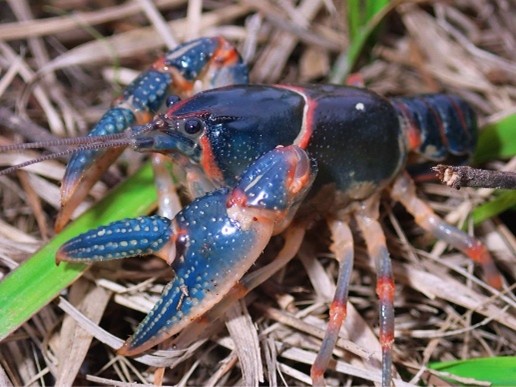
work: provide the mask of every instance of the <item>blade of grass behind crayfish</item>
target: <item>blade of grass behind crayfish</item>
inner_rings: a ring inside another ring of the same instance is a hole
[[[456,375],[462,378],[474,379],[479,381],[490,382],[492,387],[514,385],[516,381],[516,357],[512,356],[504,357],[480,358],[475,359],[434,363],[430,364],[429,368],[450,374]],[[451,378],[449,380],[455,385],[471,385],[466,380],[461,383],[455,379]],[[444,375],[440,376],[447,379]]]
[[[343,84],[349,74],[352,70],[356,63],[365,46],[387,14],[393,9],[395,3],[388,0],[351,0],[346,3],[347,16],[349,28],[349,45],[345,51],[338,57],[333,68],[329,81],[330,83]]]
[[[81,264],[72,264],[64,262],[57,267],[55,263],[55,255],[58,248],[65,242],[75,236],[92,228],[128,217],[134,217],[151,212],[156,206],[156,194],[153,182],[152,167],[148,164],[110,193],[102,200],[82,215],[4,279],[0,283],[0,342],[51,301],[65,288],[82,275],[89,266]]]
[[[516,114],[512,114],[484,127],[480,133],[477,148],[474,157],[474,164],[481,164],[493,160],[508,159],[516,156]],[[516,190],[510,191],[503,190],[496,193],[491,200],[475,208],[472,214],[475,224],[479,224],[488,219],[510,209],[516,210]]]
[[[491,160],[505,159],[516,156],[516,114],[512,114],[500,120],[485,126],[480,133],[477,148],[474,157],[474,164],[481,164]]]

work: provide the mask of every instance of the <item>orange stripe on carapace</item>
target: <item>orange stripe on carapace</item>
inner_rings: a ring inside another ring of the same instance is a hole
[[[376,292],[380,300],[384,302],[393,303],[394,299],[395,290],[395,286],[392,277],[382,277],[384,276],[378,278],[376,289]]]
[[[305,105],[303,113],[302,125],[298,134],[293,144],[298,146],[303,149],[305,149],[308,147],[314,128],[314,113],[317,106],[316,100],[312,99],[307,95],[302,87],[299,87],[287,85],[275,85],[276,87],[285,89],[296,93],[303,97]]]
[[[218,181],[223,181],[223,176],[221,171],[216,164],[215,157],[209,139],[203,134],[199,139],[199,144],[201,148],[201,157],[200,162],[203,169],[207,176],[211,179]]]

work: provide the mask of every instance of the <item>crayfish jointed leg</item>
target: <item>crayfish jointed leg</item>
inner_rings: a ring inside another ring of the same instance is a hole
[[[329,321],[322,344],[316,359],[311,369],[311,376],[314,386],[324,386],[324,372],[327,368],[343,322],[346,317],[349,284],[353,267],[354,253],[352,233],[346,221],[339,220],[330,220],[328,223],[332,235],[333,243],[331,247],[339,264],[339,271],[335,293],[329,312]]]
[[[378,220],[378,212],[379,200],[373,197],[364,202],[360,211],[355,212],[355,218],[359,228],[366,242],[368,254],[374,261],[376,266],[377,278],[376,292],[379,299],[379,318],[380,328],[379,337],[382,350],[382,387],[388,387],[391,385],[392,375],[392,348],[394,340],[394,299],[395,289],[391,258],[387,249],[385,236]]]
[[[416,189],[414,183],[407,174],[401,174],[397,178],[391,191],[391,196],[394,200],[399,201],[414,218],[417,224],[424,229],[430,232],[439,239],[445,241],[465,254],[482,267],[484,275],[488,284],[497,289],[501,289],[503,283],[501,274],[496,267],[492,258],[486,248],[481,242],[442,220],[428,205],[416,196]]]

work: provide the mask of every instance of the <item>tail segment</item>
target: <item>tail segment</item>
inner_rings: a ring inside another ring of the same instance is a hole
[[[477,127],[476,114],[468,103],[457,96],[445,94],[427,94],[408,98],[395,98],[390,100],[398,113],[406,134],[409,151],[412,151],[432,161],[441,161],[452,158],[460,162],[468,159],[474,151],[477,139]]]

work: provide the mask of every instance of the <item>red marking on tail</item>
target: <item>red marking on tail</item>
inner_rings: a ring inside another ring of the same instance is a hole
[[[413,120],[411,120],[412,115],[408,110],[404,104],[400,103],[396,106],[401,110],[399,110],[402,114],[404,120],[406,121],[407,125],[405,125],[405,131],[409,150],[413,151],[417,149],[421,146],[422,142],[420,129],[416,126]]]
[[[462,127],[463,131],[466,135],[469,135],[469,131],[467,130],[468,126],[466,122],[466,119],[463,111],[454,100],[453,98],[448,97],[448,99],[450,103],[453,108],[456,115],[458,117]]]

